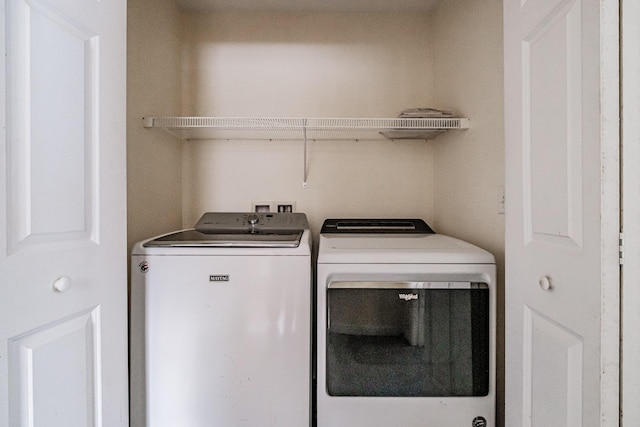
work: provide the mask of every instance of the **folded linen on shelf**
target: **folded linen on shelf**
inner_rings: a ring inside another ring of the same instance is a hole
[[[410,108],[402,111],[397,117],[404,118],[447,118],[454,117],[454,112],[450,111],[439,110],[431,108]]]
[[[432,139],[446,131],[445,129],[392,129],[379,132],[388,139],[423,139],[425,140]],[[440,110],[432,108],[421,107],[419,108],[409,108],[402,111],[398,116],[398,118],[450,118],[455,117],[454,112],[450,111]]]

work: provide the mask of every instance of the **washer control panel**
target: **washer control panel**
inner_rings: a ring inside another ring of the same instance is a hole
[[[280,230],[302,230],[310,228],[309,227],[305,213],[224,213],[210,212],[204,214],[199,220],[195,226],[195,230],[205,233],[230,232],[236,231],[259,230],[267,231]]]

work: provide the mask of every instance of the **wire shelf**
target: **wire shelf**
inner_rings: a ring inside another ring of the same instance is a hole
[[[292,118],[270,117],[147,117],[142,120],[146,128],[161,128],[184,140],[204,140],[208,139],[237,140],[350,140],[398,139],[430,139],[446,130],[457,129],[466,129],[470,127],[470,119],[464,118]]]
[[[144,127],[164,129],[182,140],[256,140],[287,141],[294,140],[303,142],[303,162],[304,166],[303,187],[307,187],[308,168],[307,157],[307,141],[376,140],[384,139],[397,140],[426,140],[431,139],[448,130],[457,129],[469,129],[471,119],[446,117],[440,118],[295,118],[269,117],[144,117],[143,122]]]

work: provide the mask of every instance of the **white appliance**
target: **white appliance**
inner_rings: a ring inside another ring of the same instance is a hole
[[[317,270],[317,427],[354,426],[381,427],[395,426],[416,427],[482,427],[495,425],[495,381],[496,271],[494,257],[486,251],[458,239],[434,233],[424,221],[411,219],[331,219],[325,221],[320,236]]]
[[[206,213],[194,228],[153,238],[136,244],[132,253],[132,408],[145,407],[145,417],[131,415],[142,425],[153,427],[212,427],[297,427],[310,425],[311,399],[311,237],[305,214],[297,213]]]

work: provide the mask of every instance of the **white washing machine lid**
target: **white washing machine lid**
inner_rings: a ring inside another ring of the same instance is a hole
[[[495,257],[489,252],[462,240],[430,232],[419,231],[400,234],[389,232],[364,233],[360,232],[354,233],[345,232],[337,233],[320,233],[318,264],[368,264],[372,263],[407,264],[495,264]]]
[[[299,246],[303,230],[296,230],[276,232],[263,231],[249,232],[235,232],[229,231],[225,232],[207,233],[202,232],[195,229],[188,229],[157,237],[143,244],[147,247],[254,247],[258,248],[271,247],[279,247],[294,248]]]
[[[265,255],[265,250],[272,250],[274,254],[283,255],[299,254],[304,255],[310,254],[310,234],[306,216],[301,213],[205,213],[200,219],[194,228],[169,233],[142,241],[135,245],[132,254],[183,255],[219,255],[228,252],[234,255],[256,254]]]
[[[132,255],[159,256],[305,256],[310,257],[311,253],[311,232],[308,230],[304,230],[301,235],[297,246],[244,246],[240,245],[236,246],[231,245],[227,246],[198,245],[188,246],[148,246],[149,243],[158,238],[170,235],[175,233],[170,233],[141,241],[135,244],[132,249]]]

